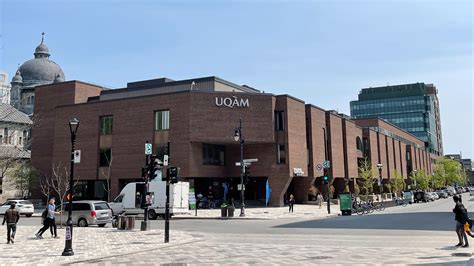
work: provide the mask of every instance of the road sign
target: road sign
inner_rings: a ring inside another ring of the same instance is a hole
[[[323,167],[321,164],[317,164],[316,166],[316,170],[319,171],[320,171],[324,168]]]
[[[74,163],[76,164],[80,163],[81,157],[81,150],[75,150],[74,153]]]
[[[244,162],[244,166],[248,166],[252,164],[250,163],[248,163]],[[240,166],[241,165],[240,162],[236,162],[235,164],[236,166]]]
[[[324,162],[323,160],[323,168],[326,169],[330,168],[330,161],[329,160],[325,160]]]
[[[249,163],[258,162],[258,159],[256,158],[252,158],[254,159],[244,159],[243,162],[245,163]]]
[[[152,153],[152,144],[150,143],[145,143],[145,155],[151,155]]]
[[[163,166],[168,166],[169,159],[168,155],[164,155],[163,162]]]
[[[238,184],[238,189],[240,192],[242,185],[241,184]],[[245,190],[245,185],[243,185],[243,190]]]

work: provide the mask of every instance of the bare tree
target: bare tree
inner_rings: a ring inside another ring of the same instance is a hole
[[[13,168],[19,159],[18,155],[19,151],[17,152],[16,153],[14,148],[10,149],[11,148],[2,148],[2,151],[0,151],[0,180],[3,180],[6,176],[9,171]]]
[[[113,161],[113,157],[111,152],[110,155],[110,159],[107,155],[107,153],[104,153],[108,166],[100,169],[103,177],[104,177],[106,182],[103,186],[107,194],[107,199],[109,203],[111,200],[111,169]]]

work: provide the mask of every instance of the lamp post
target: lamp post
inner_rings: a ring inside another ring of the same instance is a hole
[[[73,226],[72,219],[72,201],[74,190],[73,186],[74,166],[74,153],[75,147],[76,135],[79,125],[79,121],[77,118],[73,118],[73,119],[69,121],[69,125],[71,137],[71,154],[69,183],[68,202],[69,200],[68,209],[68,218],[66,224],[66,228],[65,247],[62,256],[70,256],[74,255],[72,247]]]
[[[378,179],[379,191],[382,199],[382,173],[383,164],[379,163],[378,162],[377,166],[379,173],[379,181]]]
[[[240,141],[240,168],[241,198],[241,210],[240,217],[245,217],[245,212],[244,185],[244,174],[245,168],[243,160],[244,136],[243,138],[242,129],[242,120],[240,117],[239,122],[239,127],[235,129],[234,134],[234,138],[235,142]]]
[[[417,171],[415,168],[413,171],[413,175],[415,190],[417,189],[416,175]]]

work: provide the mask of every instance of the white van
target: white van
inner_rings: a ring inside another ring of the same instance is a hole
[[[119,214],[123,212],[127,215],[136,215],[143,214],[144,210],[140,208],[141,202],[144,198],[141,194],[143,190],[141,189],[145,184],[145,182],[134,182],[126,185],[115,199],[109,204],[114,214]],[[178,183],[170,185],[170,215],[179,214],[189,214],[189,182],[178,182]],[[153,181],[149,183],[149,191],[153,196],[152,203],[148,210],[148,219],[155,219],[159,216],[163,218],[165,213],[166,193],[166,181]]]

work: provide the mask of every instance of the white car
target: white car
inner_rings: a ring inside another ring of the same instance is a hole
[[[14,199],[12,200],[8,200],[4,203],[2,205],[0,208],[0,215],[4,215],[6,211],[10,208],[11,204],[12,203],[16,203],[15,208],[20,214],[21,215],[26,215],[26,217],[30,217],[33,215],[34,211],[34,207],[31,201],[25,200],[17,199],[19,200]]]

